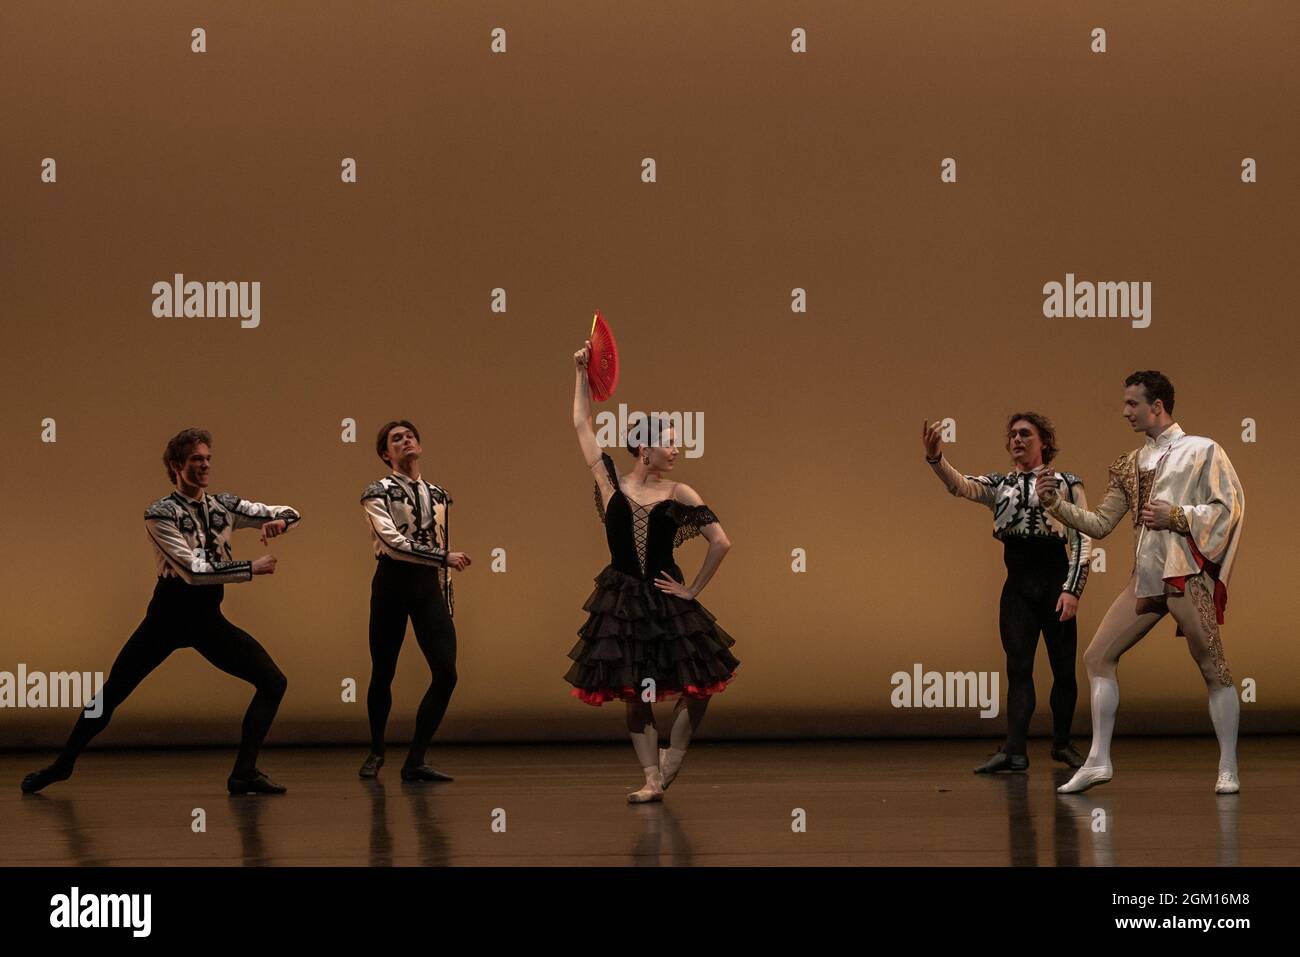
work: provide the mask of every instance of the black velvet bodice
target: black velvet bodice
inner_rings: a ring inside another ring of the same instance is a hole
[[[615,490],[606,508],[602,508],[599,485],[595,491],[597,509],[604,523],[613,567],[630,576],[652,580],[665,571],[676,581],[683,582],[683,576],[673,557],[674,547],[698,534],[703,526],[719,520],[706,505],[694,506],[668,499],[642,506],[629,498],[623,493],[612,461],[606,453],[601,455]]]

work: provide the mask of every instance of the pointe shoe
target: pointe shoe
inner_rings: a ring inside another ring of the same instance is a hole
[[[686,753],[685,749],[670,748],[666,749],[660,748],[659,753],[659,767],[662,777],[662,787],[665,792],[670,786],[679,772]]]
[[[36,793],[55,782],[65,780],[71,776],[71,770],[64,771],[53,765],[46,768],[30,773],[24,777],[21,783],[21,789],[23,793]]]
[[[646,784],[636,792],[630,792],[627,796],[628,803],[647,803],[662,800],[664,788],[663,783],[663,777],[658,767],[649,767],[644,769],[646,776]]]
[[[1061,748],[1052,748],[1051,753],[1052,759],[1063,763],[1074,769],[1078,769],[1084,764],[1084,760],[1075,748],[1068,746]]]
[[[1111,765],[1091,766],[1085,764],[1077,770],[1069,782],[1057,788],[1057,792],[1062,794],[1079,793],[1087,790],[1096,785],[1110,781],[1113,775],[1113,769]]]
[[[1220,770],[1218,776],[1215,787],[1215,794],[1235,794],[1240,792],[1240,784],[1237,772],[1228,770]]]

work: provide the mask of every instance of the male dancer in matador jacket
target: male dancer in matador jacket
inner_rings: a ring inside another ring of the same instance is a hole
[[[453,501],[446,490],[422,478],[419,463],[422,451],[418,429],[408,420],[395,420],[384,425],[378,433],[375,451],[391,472],[365,489],[361,501],[367,517],[376,564],[371,583],[369,636],[372,670],[367,696],[367,708],[372,741],[370,751],[358,773],[363,778],[375,778],[384,762],[386,726],[392,703],[391,687],[409,618],[431,674],[430,683],[418,709],[415,732],[399,775],[406,782],[452,781],[452,776],[425,764],[426,751],[446,711],[457,681],[455,633],[450,569],[462,571],[472,563],[467,553],[448,551],[449,507]]]
[[[256,691],[244,717],[239,752],[226,785],[231,794],[286,792],[256,766],[256,758],[286,689],[287,681],[258,640],[225,619],[220,608],[226,586],[275,572],[276,560],[270,553],[252,561],[234,561],[229,543],[233,530],[258,527],[263,544],[300,522],[299,512],[287,506],[269,506],[229,493],[207,495],[212,457],[210,432],[192,427],[170,439],[162,459],[175,490],[149,506],[143,515],[155,556],[157,582],[145,617],[120,651],[100,694],[98,717],[81,714],[60,756],[48,767],[25,776],[20,787],[30,794],[71,776],[77,758],[90,740],[107,726],[117,708],[143,680],[175,650],[191,646],[216,667],[253,685]]]

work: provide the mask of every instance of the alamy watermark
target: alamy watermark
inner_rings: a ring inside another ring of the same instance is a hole
[[[24,663],[19,663],[17,672],[0,671],[0,708],[82,708],[88,718],[98,718],[102,713],[102,691],[104,680],[103,672],[51,672],[29,671]]]
[[[702,412],[644,412],[637,410],[629,411],[626,403],[620,403],[617,412],[603,409],[594,416],[597,444],[603,448],[623,448],[630,442],[639,446],[656,446],[660,444],[660,432],[672,427],[675,435],[675,445],[682,450],[686,458],[698,458],[704,454],[704,421]]]
[[[256,328],[260,323],[260,281],[240,281],[210,282],[185,281],[183,274],[177,272],[171,282],[159,281],[151,286],[154,297],[152,311],[154,316],[160,318],[240,318],[241,328]]]
[[[87,928],[129,928],[134,937],[148,937],[151,932],[151,894],[145,893],[101,894],[83,893],[74,885],[67,894],[57,894],[50,898],[51,911],[49,921],[51,927],[60,929]]]
[[[914,663],[912,672],[897,671],[892,675],[890,681],[894,688],[890,696],[891,705],[896,708],[980,708],[980,718],[993,718],[999,714],[999,691],[1000,677],[998,672],[924,672],[921,663]]]
[[[1151,323],[1151,305],[1152,285],[1150,281],[1091,282],[1087,281],[1076,282],[1074,273],[1067,273],[1064,284],[1052,280],[1043,286],[1043,315],[1048,318],[1129,318],[1133,328],[1147,328]]]

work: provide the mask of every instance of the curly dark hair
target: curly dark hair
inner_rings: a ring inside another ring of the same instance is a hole
[[[1175,395],[1174,386],[1166,376],[1159,371],[1151,370],[1134,372],[1125,381],[1124,386],[1141,385],[1144,389],[1148,403],[1153,404],[1158,400],[1162,402],[1165,411],[1172,415],[1174,407]]]
[[[198,428],[187,428],[173,437],[168,443],[163,454],[163,462],[167,471],[169,482],[175,485],[177,472],[197,444],[205,444],[211,446],[212,438],[209,431]]]
[[[1014,413],[1008,418],[1006,427],[1007,437],[1005,448],[1009,453],[1012,427],[1017,420],[1024,420],[1030,422],[1037,430],[1042,446],[1042,458],[1045,465],[1050,464],[1060,451],[1056,441],[1055,429],[1050,419],[1043,415],[1032,411]]]
[[[405,427],[413,433],[417,441],[421,441],[420,434],[417,427],[408,420],[396,420],[386,423],[379,431],[376,442],[376,450],[379,457],[392,468],[393,464],[386,458],[388,435],[394,428]]]

